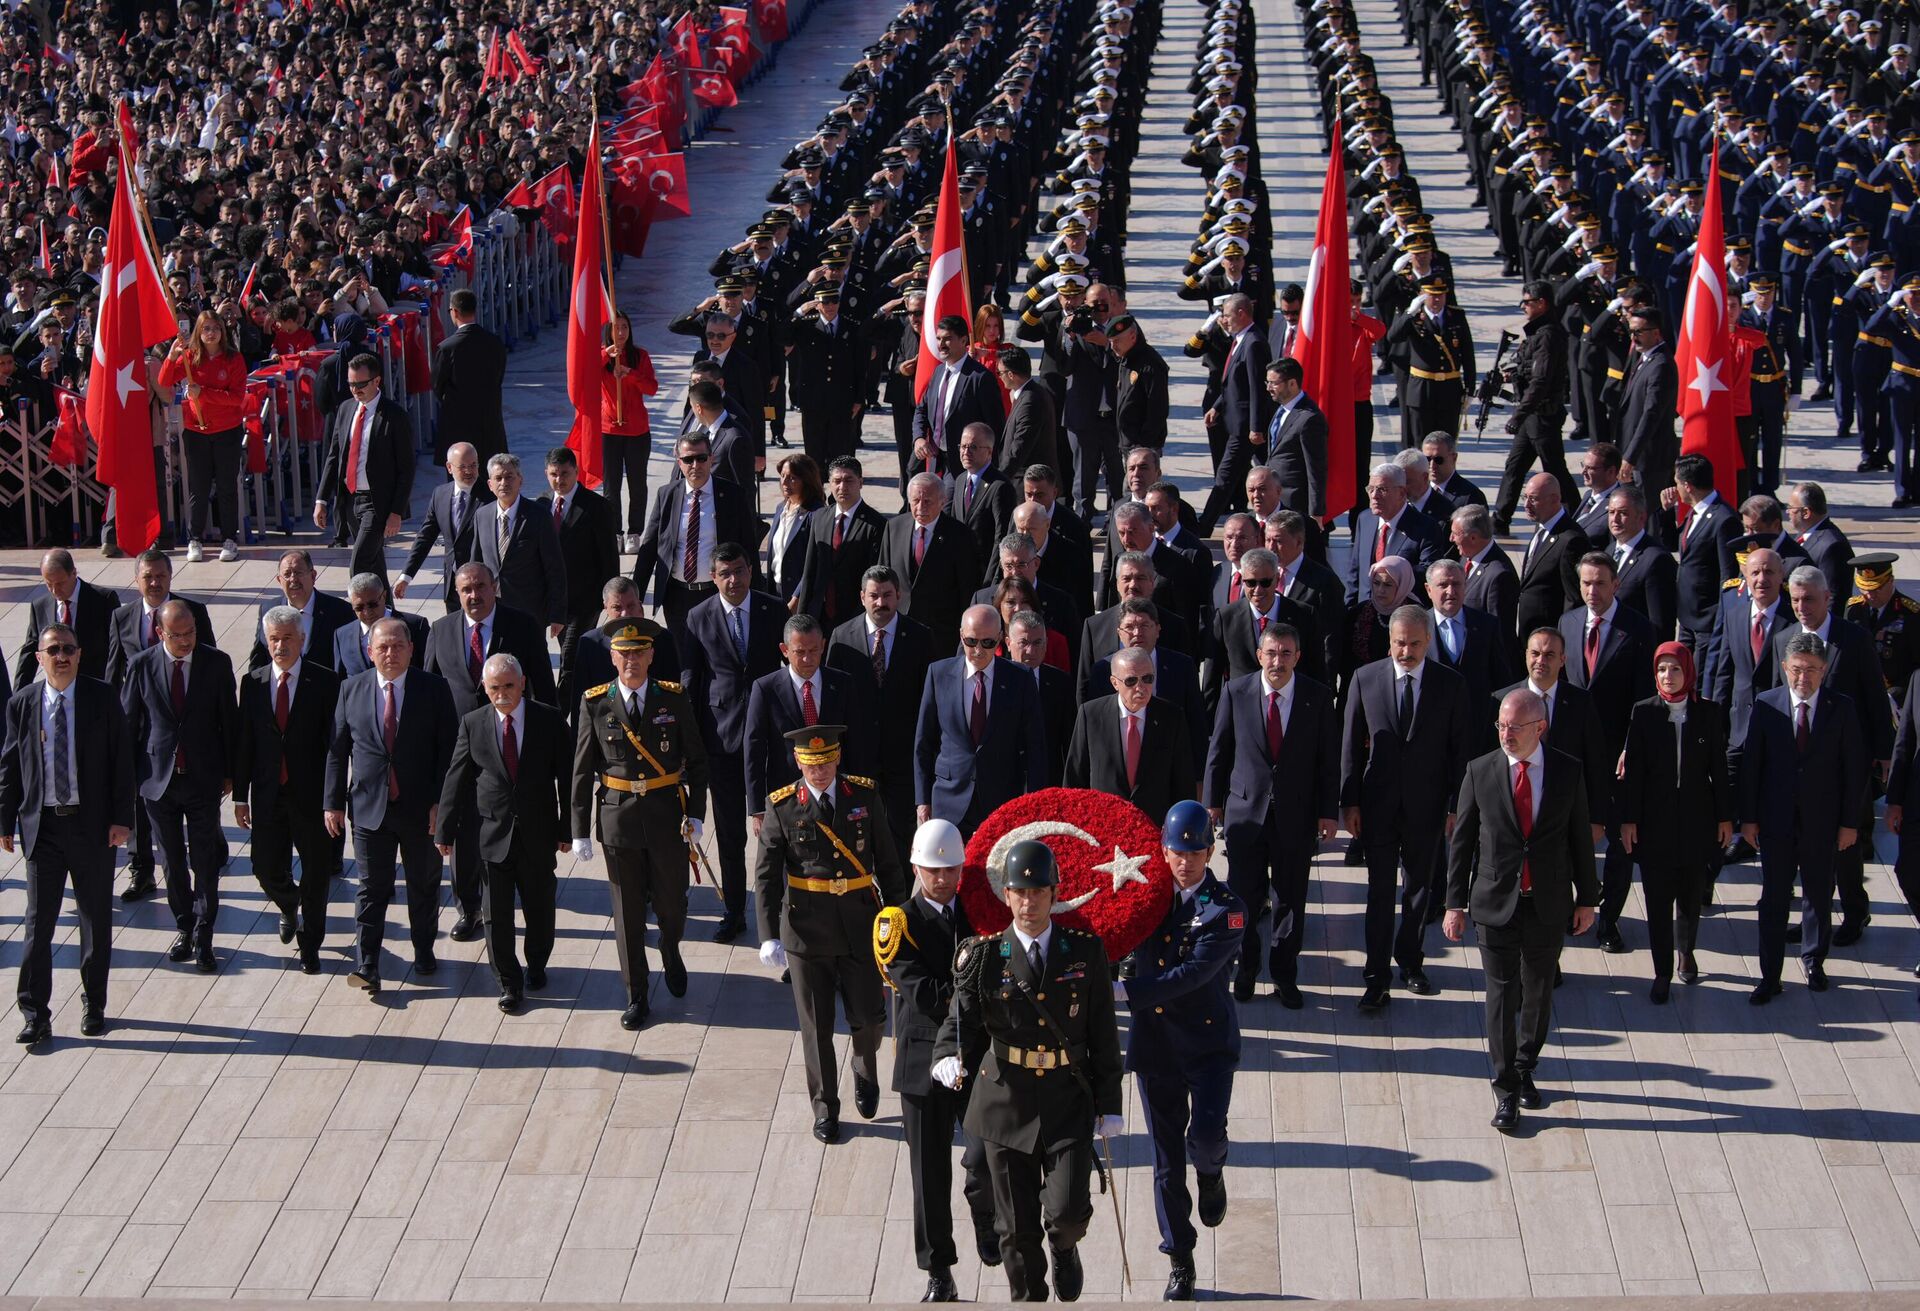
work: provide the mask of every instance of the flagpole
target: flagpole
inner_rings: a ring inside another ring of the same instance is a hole
[[[125,118],[116,115],[116,129],[120,138],[122,152],[125,157],[123,164],[135,215],[141,227],[147,249],[157,261],[159,245],[155,236],[144,195],[137,183],[133,161],[134,145],[127,130],[131,121],[130,110]],[[154,272],[171,317],[177,322],[180,315],[168,281],[156,266]],[[124,96],[120,103],[124,107],[126,102]]]
[[[615,311],[613,269],[611,258],[610,231],[604,169],[599,158],[598,116],[597,95],[592,102],[589,143],[590,164],[597,180],[602,250],[602,283],[607,305],[607,320],[610,327]],[[624,388],[616,376],[615,396],[616,404],[616,422],[624,425]],[[576,221],[576,241],[578,236]]]

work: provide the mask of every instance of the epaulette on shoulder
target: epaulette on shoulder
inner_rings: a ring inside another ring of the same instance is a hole
[[[1739,587],[1743,580],[1737,576],[1724,581],[1722,585],[1722,590],[1729,590]]]
[[[612,685],[611,683],[605,683],[589,689],[585,692],[584,697],[589,698],[596,698],[601,696],[608,692]]]
[[[956,945],[953,964],[956,978],[970,978],[980,967],[980,963],[992,955],[986,946],[996,935],[983,935],[964,939]]]
[[[843,773],[842,778],[858,786],[871,790],[877,790],[877,786],[873,780],[866,777]]]
[[[798,783],[787,785],[769,794],[769,804],[780,802],[794,795],[797,790]]]
[[[683,693],[683,686],[678,682],[661,679],[655,680],[655,682],[661,689],[678,694]]]
[[[1904,593],[1896,593],[1897,602],[1901,607],[1911,613],[1920,613],[1920,600],[1916,600]]]

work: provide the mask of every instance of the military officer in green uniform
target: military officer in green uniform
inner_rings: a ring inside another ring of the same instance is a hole
[[[701,840],[707,785],[707,759],[695,717],[679,683],[649,678],[655,641],[662,630],[646,618],[618,618],[603,626],[617,673],[616,681],[589,689],[583,694],[573,773],[572,806],[574,832],[587,835],[597,810],[599,836],[605,851],[619,959],[628,1002],[620,1023],[629,1030],[639,1029],[648,1015],[648,966],[645,947],[647,905],[654,908],[667,991],[677,998],[686,992],[687,976],[679,948],[686,921],[690,848]],[[573,843],[576,857],[591,859],[591,841],[583,835]]]
[[[1118,1038],[1110,963],[1098,936],[1051,923],[1058,876],[1053,852],[1043,843],[1025,840],[1010,847],[1004,865],[1005,895],[1014,920],[1002,934],[968,939],[956,949],[954,1002],[934,1047],[934,1078],[952,1090],[977,1073],[963,1124],[983,1142],[994,1194],[995,1222],[1013,1299],[1043,1302],[1048,1296],[1046,1244],[1051,1253],[1055,1291],[1061,1301],[1076,1301],[1085,1281],[1077,1247],[1091,1220],[1090,1176],[1096,1135],[1108,1138],[1122,1129],[1122,1054]]]
[[[1911,677],[1920,667],[1920,602],[1896,589],[1894,574],[1896,555],[1890,551],[1858,554],[1851,561],[1857,595],[1848,601],[1844,617],[1866,628],[1874,636],[1886,685],[1896,710],[1901,706]]]
[[[872,927],[877,910],[905,898],[907,887],[878,791],[873,780],[839,772],[843,726],[820,724],[787,733],[802,780],[770,793],[764,813],[755,877],[763,964],[788,970],[800,1028],[816,1139],[831,1144],[839,1137],[839,1096],[833,1043],[836,995],[842,1000],[850,1033],[856,1109],[864,1120],[874,1118],[879,1098],[877,1055],[886,1020],[883,978],[873,952]]]

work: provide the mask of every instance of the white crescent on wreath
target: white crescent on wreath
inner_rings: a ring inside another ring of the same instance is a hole
[[[989,879],[996,893],[1003,895],[1005,890],[1005,858],[1012,846],[1023,841],[1039,841],[1051,836],[1069,837],[1093,847],[1101,846],[1101,841],[1076,825],[1063,821],[1035,821],[1012,829],[998,839],[990,850],[986,864]],[[1140,856],[1127,855],[1119,845],[1114,845],[1112,860],[1091,867],[1096,872],[1111,874],[1112,890],[1117,893],[1129,882],[1148,884],[1149,880],[1143,870],[1152,858],[1152,853]],[[1058,915],[1075,911],[1092,900],[1101,890],[1097,887],[1076,898],[1055,902],[1051,914]]]

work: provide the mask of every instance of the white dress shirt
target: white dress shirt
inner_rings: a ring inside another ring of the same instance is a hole
[[[1543,797],[1542,772],[1544,761],[1544,749],[1537,744],[1532,754],[1524,759],[1529,767],[1528,774],[1531,796],[1531,813],[1529,817],[1530,825],[1538,820]],[[1508,783],[1510,791],[1516,786],[1519,775],[1518,767],[1523,759],[1503,750],[1507,763]]]
[[[524,696],[510,714],[502,715],[496,709],[496,729],[497,743],[504,751],[505,725],[511,720],[513,727],[517,751],[524,749],[525,739],[524,729],[526,712],[526,703]]]
[[[684,499],[680,517],[681,538],[670,564],[670,577],[686,583],[711,581],[713,551],[716,545],[715,484],[711,480],[699,489],[699,530],[696,578],[685,578],[684,563],[687,524],[696,491],[690,484],[683,486]]]
[[[1277,702],[1279,717],[1283,733],[1290,727],[1290,720],[1296,686],[1296,680],[1290,676],[1283,687],[1276,689],[1268,682],[1263,674],[1260,683],[1262,698],[1260,708],[1261,724],[1265,724],[1271,707]]]

